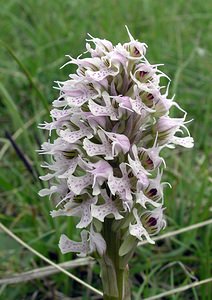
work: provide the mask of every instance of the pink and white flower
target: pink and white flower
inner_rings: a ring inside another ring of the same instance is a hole
[[[150,243],[154,243],[149,235],[158,233],[166,224],[163,214],[163,189],[164,183],[161,183],[162,172],[165,162],[161,155],[163,148],[173,148],[176,144],[188,148],[193,147],[193,140],[186,127],[186,113],[178,104],[168,97],[169,81],[164,94],[160,85],[161,76],[170,79],[159,69],[159,65],[153,65],[145,58],[147,45],[134,39],[127,29],[130,41],[123,44],[114,45],[109,41],[90,36],[86,44],[86,54],[91,57],[78,56],[76,60],[69,55],[69,60],[65,65],[73,64],[77,66],[76,74],[69,74],[69,80],[62,82],[57,82],[60,93],[58,99],[53,101],[53,108],[50,113],[53,122],[41,124],[40,128],[48,130],[50,134],[49,141],[43,144],[40,153],[50,155],[53,161],[42,165],[51,171],[40,178],[50,182],[50,187],[44,189],[39,192],[39,196],[52,196],[57,205],[58,209],[51,212],[52,217],[79,217],[79,222],[76,227],[81,229],[81,242],[72,241],[66,235],[62,235],[59,244],[62,253],[75,252],[83,256],[96,252],[100,256],[104,254],[107,246],[104,237],[101,224],[110,219],[115,224],[123,224],[121,228],[124,236],[137,241],[145,239]],[[182,118],[170,118],[170,110],[174,105],[183,114]],[[126,243],[122,242],[121,252],[126,254],[129,247],[124,249]],[[51,134],[54,130],[58,137],[54,140]]]

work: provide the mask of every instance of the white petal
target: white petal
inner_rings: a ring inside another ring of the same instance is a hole
[[[93,115],[96,116],[109,116],[111,120],[118,120],[117,117],[117,113],[114,107],[110,106],[103,106],[96,103],[92,100],[89,100],[89,108]]]
[[[79,256],[86,256],[88,252],[89,248],[88,247],[87,236],[88,232],[84,230],[81,233],[82,242],[76,242],[69,239],[66,235],[62,234],[60,238],[59,245],[59,247],[62,253],[64,254],[70,252],[80,252]]]
[[[101,68],[101,70],[96,71],[92,71],[90,70],[86,71],[86,75],[92,79],[96,81],[101,81],[105,78],[110,75],[113,76],[117,75],[119,71],[118,69],[115,71],[114,71],[111,69],[105,68]]]
[[[73,96],[67,96],[66,99],[69,105],[72,106],[80,107],[81,106],[90,99],[96,97],[97,93],[93,92],[86,92],[88,93],[84,92],[84,93],[82,92],[77,95]]]
[[[92,185],[93,181],[93,176],[90,174],[85,174],[87,175],[77,177],[72,175],[69,176],[67,181],[68,185],[73,192],[77,195],[80,195],[81,193],[87,186]]]
[[[86,137],[90,138],[94,135],[87,129],[81,129],[76,131],[72,131],[68,129],[64,130],[60,130],[60,135],[63,139],[64,140],[70,143],[74,143],[81,139],[81,138]]]
[[[192,148],[194,145],[194,141],[192,137],[185,137],[183,138],[174,136],[171,140],[171,144],[172,143],[188,148]]]
[[[113,159],[112,152],[112,147],[110,143],[107,140],[104,134],[101,130],[98,130],[98,134],[101,139],[102,143],[103,144],[96,144],[90,141],[89,139],[85,138],[83,141],[83,147],[86,151],[89,156],[104,155],[104,156],[106,160],[110,160]]]
[[[47,181],[53,178],[57,173],[47,173],[47,174],[43,176],[39,176],[40,179],[44,181]]]
[[[107,194],[104,189],[101,193],[105,202],[104,204],[100,205],[93,205],[91,206],[92,216],[101,221],[102,222],[104,222],[104,218],[109,215],[112,214],[113,214],[116,220],[122,219],[123,217],[124,216],[120,215],[119,211],[116,205],[116,204],[117,203],[107,196]]]
[[[57,192],[58,188],[57,186],[51,186],[50,189],[45,188],[41,190],[40,190],[38,194],[39,194],[39,196],[43,197],[48,195],[52,195],[50,194]]]

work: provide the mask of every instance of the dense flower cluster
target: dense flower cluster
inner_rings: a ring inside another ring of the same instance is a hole
[[[81,242],[72,241],[66,235],[62,235],[59,244],[62,253],[77,252],[82,256],[95,252],[102,256],[107,246],[101,233],[101,223],[107,218],[112,218],[122,224],[124,232],[123,247],[123,254],[127,253],[130,247],[127,241],[136,241],[146,239],[153,244],[151,236],[159,232],[166,224],[163,215],[163,187],[165,183],[161,183],[162,171],[165,161],[159,154],[164,147],[173,148],[176,144],[189,148],[193,146],[193,141],[185,125],[186,112],[172,99],[168,99],[168,89],[160,86],[160,77],[168,77],[158,69],[158,65],[151,65],[145,57],[147,45],[136,41],[128,31],[130,42],[113,46],[111,42],[104,39],[91,38],[86,45],[87,51],[91,57],[85,59],[80,56],[76,59],[70,57],[68,64],[73,64],[77,66],[76,74],[69,74],[70,79],[64,82],[58,82],[60,97],[52,103],[54,107],[51,111],[52,122],[40,125],[41,128],[51,131],[56,130],[57,138],[52,142],[45,142],[40,153],[52,155],[52,164],[46,163],[42,166],[52,171],[40,179],[51,181],[51,187],[40,191],[40,196],[52,195],[58,209],[51,212],[52,217],[63,216],[75,216],[79,218],[78,228],[82,228],[81,235]],[[173,118],[169,117],[169,111],[172,106],[176,106],[182,112],[183,118]],[[188,133],[186,137],[182,137],[184,133]]]

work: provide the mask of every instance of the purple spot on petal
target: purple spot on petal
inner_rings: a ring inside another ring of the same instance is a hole
[[[155,226],[157,223],[157,219],[153,217],[150,217],[147,223],[149,226]]]
[[[147,96],[148,101],[149,100],[153,100],[154,98],[154,96],[153,95],[149,93]]]
[[[135,47],[134,48],[134,55],[137,55],[135,56],[139,55],[140,55],[140,54],[139,50]]]
[[[142,71],[139,72],[141,78],[143,78],[147,73],[148,72]]]
[[[153,196],[157,195],[157,189],[156,188],[152,188],[148,193],[149,198],[150,197],[154,197]]]

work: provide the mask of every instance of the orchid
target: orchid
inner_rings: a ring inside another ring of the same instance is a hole
[[[157,68],[161,65],[151,65],[146,58],[147,45],[134,39],[127,29],[130,41],[123,44],[114,45],[108,40],[91,37],[87,41],[85,54],[91,55],[88,59],[81,55],[76,59],[69,56],[69,60],[65,65],[73,64],[77,66],[76,74],[70,74],[68,80],[63,82],[57,82],[60,93],[59,98],[53,101],[53,108],[50,113],[52,122],[41,124],[40,128],[48,130],[50,135],[50,140],[42,145],[41,153],[51,155],[53,162],[42,165],[51,172],[39,178],[50,181],[50,188],[39,191],[40,196],[51,195],[57,204],[57,209],[51,212],[51,217],[79,217],[79,223],[75,226],[81,230],[81,241],[73,241],[63,234],[59,242],[62,253],[75,252],[80,256],[91,255],[99,259],[102,269],[102,277],[105,299],[130,299],[130,295],[126,281],[126,267],[129,259],[139,241],[145,239],[150,243],[154,243],[151,237],[165,227],[166,223],[164,216],[162,170],[166,163],[160,154],[164,148],[172,148],[179,145],[189,148],[193,147],[193,140],[186,127],[186,113],[178,104],[168,97],[168,85],[163,93],[164,87],[159,86],[161,77],[169,78]],[[170,111],[172,106],[177,107],[182,115],[182,118],[170,118]],[[107,268],[113,268],[113,272],[109,272],[113,279],[113,289],[107,282],[108,278],[104,278]],[[50,133],[54,130],[58,138],[53,139]]]

